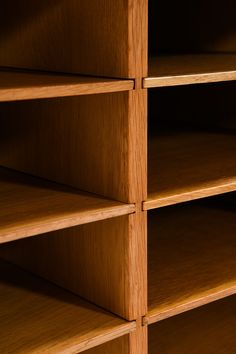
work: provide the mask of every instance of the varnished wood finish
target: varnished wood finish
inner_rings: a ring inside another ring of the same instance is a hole
[[[143,87],[148,88],[168,86],[173,86],[193,84],[229,81],[236,80],[236,55],[232,54],[203,54],[199,55],[179,55],[154,57],[149,60],[149,76],[143,80]]]
[[[86,76],[66,75],[57,75],[42,73],[22,72],[2,70],[0,72],[0,102],[5,101],[27,100],[32,99],[48,98],[83,95],[123,91],[132,90],[134,86],[134,82],[130,80],[117,80],[87,77]]]
[[[147,36],[148,28],[148,0],[126,0],[128,3],[128,11],[129,15],[128,22],[128,26],[129,58],[129,77],[137,79],[141,81],[142,78],[147,76],[148,70],[148,40]],[[135,88],[141,88],[141,84],[140,87]],[[140,108],[142,105],[140,103]]]
[[[143,326],[142,322],[142,318],[138,318],[136,322],[136,329],[129,335],[130,339],[130,354],[148,354],[148,334],[147,330],[148,328],[147,326]]]
[[[27,173],[94,194],[89,208],[94,206],[95,214],[89,209],[82,222],[94,222],[2,244],[0,250],[2,257],[128,320],[136,320],[136,325],[126,323],[110,314],[104,315],[122,324],[109,327],[110,322],[96,328],[98,315],[102,310],[78,324],[79,328],[87,323],[95,326],[95,337],[86,341],[86,346],[77,348],[83,341],[79,339],[73,348],[61,352],[66,353],[85,351],[89,354],[148,354],[147,335],[148,324],[158,321],[156,340],[150,342],[149,353],[184,354],[193,352],[192,347],[198,353],[231,354],[236,350],[232,340],[235,324],[229,312],[222,310],[228,317],[226,322],[217,303],[212,311],[209,303],[236,293],[235,231],[234,203],[214,198],[212,204],[205,199],[193,202],[193,200],[236,190],[235,138],[235,83],[236,79],[235,2],[230,1],[223,6],[218,0],[214,3],[198,0],[169,3],[163,0],[93,0],[57,0],[27,1],[10,0],[3,4],[0,16],[0,64],[5,67],[49,71],[41,74],[28,74],[21,79],[16,74],[2,84],[2,100],[12,100],[0,104],[0,165]],[[41,335],[47,324],[38,330],[36,341],[31,343],[37,353],[49,345]],[[149,264],[147,260],[147,209],[159,208],[156,213],[149,211]],[[118,202],[135,204],[135,213],[113,217],[113,211],[134,211],[134,205],[123,205]],[[63,338],[62,328],[53,338],[58,346]],[[147,117],[147,91],[148,87],[163,87],[149,91],[149,113]],[[209,318],[205,327],[200,323],[206,314]],[[71,320],[66,335],[73,334]],[[218,338],[228,344],[216,346]],[[68,318],[69,311],[54,330]],[[203,332],[199,339],[197,331],[199,327]],[[149,142],[147,138],[147,121],[149,125]],[[149,32],[149,48],[147,48],[147,32]],[[225,327],[222,335],[219,323]],[[22,288],[17,284],[16,294]],[[201,306],[196,312],[188,311]],[[42,339],[41,348],[36,344]],[[81,338],[77,330],[75,338]],[[192,200],[191,204],[180,204]],[[149,73],[147,61],[149,52]],[[61,97],[67,95],[79,97]]]
[[[117,339],[107,342],[104,344],[97,346],[96,347],[85,351],[84,354],[129,354],[130,352],[130,345],[129,336],[131,335],[127,335],[120,337]]]
[[[135,202],[138,209],[142,201],[147,199],[147,142],[148,144],[147,135],[147,90],[136,89],[136,90],[129,92],[128,111],[128,119],[129,123],[128,136],[129,150],[128,154],[129,162],[129,170],[128,183],[130,183],[129,189],[131,193],[129,200]]]
[[[130,205],[124,204],[79,191],[53,183],[48,183],[43,180],[30,177],[24,174],[2,168],[0,168],[0,243],[6,242],[47,232],[96,221],[127,214],[135,211],[134,205]]]
[[[146,284],[147,280],[146,275],[146,241],[145,215],[132,214],[128,216],[124,216],[80,226],[10,243],[3,244],[0,250],[1,256],[61,286],[129,320],[145,315],[147,308],[146,293],[147,295]]]
[[[235,314],[236,310],[236,298],[235,296],[203,307],[158,323],[154,325],[149,326],[149,354],[190,354],[230,354],[235,352],[236,348],[235,332],[236,324],[236,318]]]
[[[12,168],[87,191],[125,202],[135,202],[136,186],[133,182],[137,172],[133,170],[134,162],[130,159],[135,157],[134,152],[139,149],[130,145],[134,140],[133,136],[135,124],[139,124],[129,112],[132,93],[124,92],[96,95],[82,96],[69,98],[7,103],[1,104],[0,117],[0,165]]]
[[[236,143],[234,134],[194,132],[188,131],[189,132],[164,134],[150,139],[149,145],[148,198],[144,203],[145,210],[205,197],[232,191],[236,190],[236,163],[234,158],[236,150]]]
[[[115,77],[139,77],[146,76],[147,70],[147,39],[146,35],[147,29],[147,0],[123,0],[119,1],[109,0],[94,0],[91,9],[91,3],[86,0],[44,0],[37,2],[11,0],[3,5],[0,18],[0,65],[56,71]]]
[[[201,201],[191,205],[186,204],[168,208],[164,208],[154,212],[150,215],[149,226],[149,245],[148,249],[149,265],[149,310],[144,322],[152,323],[227,296],[236,293],[236,262],[235,258],[236,248],[235,229],[236,225],[235,216],[235,204],[222,200],[213,205]]]
[[[147,130],[146,113],[146,91],[139,90],[139,92],[119,93],[29,102],[3,103],[1,109],[1,146],[0,161],[3,165],[92,192],[125,202],[137,202],[137,210],[141,210],[141,202],[147,196],[146,169]],[[50,237],[51,240],[40,238],[33,242],[29,240],[22,245],[16,245],[18,257],[10,251],[10,259],[14,260],[41,275],[130,320],[145,315],[147,307],[146,274],[147,270],[146,253],[146,213],[128,218],[114,219],[114,223],[97,223],[81,231],[69,230]],[[119,250],[114,257],[112,249]],[[44,253],[44,263],[40,262]],[[76,237],[82,233],[85,237]],[[70,277],[66,271],[69,267]],[[84,247],[82,254],[80,247]]]
[[[0,349],[1,353],[58,353],[78,353],[95,346],[121,336],[135,329],[135,322],[126,322],[90,304],[85,302],[61,289],[39,279],[34,278],[10,265],[1,261],[1,274],[0,295],[1,299],[0,324],[1,328]]]

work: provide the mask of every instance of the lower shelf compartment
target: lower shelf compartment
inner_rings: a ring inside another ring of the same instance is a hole
[[[149,354],[231,354],[236,352],[236,340],[235,336],[236,320],[235,312],[236,310],[236,296],[231,297],[208,305],[157,323],[149,327]]]
[[[149,213],[149,249],[149,297],[149,311],[145,319],[146,323],[153,323],[200,306],[236,293],[236,242],[235,231],[236,227],[235,212],[235,193],[221,197],[217,197],[157,210]]]
[[[48,232],[84,224],[131,213],[134,212],[134,206],[107,199],[90,193],[86,193],[60,184],[50,182],[21,173],[0,166],[0,243],[3,243]]]
[[[0,272],[1,276],[0,291],[0,353],[20,353],[24,354],[35,353],[78,353],[123,336],[135,329],[135,322],[127,322],[75,296],[70,293],[39,278],[34,277],[6,262],[0,260]],[[100,347],[97,351],[91,349],[91,353],[100,353]],[[124,350],[124,354],[129,353]]]

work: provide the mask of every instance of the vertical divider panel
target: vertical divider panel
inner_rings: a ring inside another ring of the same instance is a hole
[[[148,47],[147,43],[148,23],[148,0],[128,0],[129,5],[128,9],[129,13],[129,21],[128,25],[129,30],[128,35],[129,51],[128,55],[129,73],[129,78],[141,79],[147,76],[148,68]]]
[[[129,139],[128,137],[129,145],[129,179],[130,201],[136,203],[138,208],[141,202],[147,198],[147,90],[137,89],[130,92],[129,99]]]
[[[145,326],[142,325],[142,319],[139,318],[136,322],[137,324],[136,331],[133,332],[129,334],[130,340],[130,349],[129,353],[132,354],[148,354],[148,328],[145,324]]]

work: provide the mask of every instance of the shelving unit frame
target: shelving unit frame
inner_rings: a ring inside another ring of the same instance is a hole
[[[235,38],[216,38],[215,47],[211,47],[211,30],[207,35],[206,51],[199,41],[195,53],[191,52],[184,24],[177,29],[182,35],[176,43],[166,43],[170,50],[154,53],[149,49],[172,34],[176,14],[172,11],[166,32],[157,26],[158,32],[153,31],[159,2],[152,0],[95,0],[92,5],[87,1],[66,0],[34,2],[9,0],[0,15],[0,125],[0,163],[5,171],[12,170],[37,180],[37,188],[26,182],[23,189],[19,181],[3,183],[3,193],[8,187],[5,232],[0,226],[0,235],[4,244],[0,247],[0,254],[4,259],[46,279],[129,322],[131,332],[115,340],[114,331],[107,343],[92,341],[90,347],[83,348],[89,354],[159,354],[155,341],[148,346],[148,332],[162,331],[162,321],[171,327],[183,311],[192,318],[189,310],[202,305],[202,312],[208,312],[208,303],[230,295],[236,293],[235,280],[225,281],[223,271],[219,291],[214,290],[215,282],[204,284],[208,292],[195,291],[188,303],[185,291],[176,290],[176,297],[162,313],[158,306],[148,307],[148,259],[147,248],[149,233],[147,223],[152,209],[171,207],[181,209],[182,203],[235,191],[234,146],[234,129],[230,126],[231,136],[189,133],[158,137],[151,141],[148,124],[151,107],[147,105],[150,89],[195,85],[220,84],[236,80]],[[28,213],[29,203],[39,194],[48,196],[39,203],[43,210],[31,207],[32,219],[21,219],[19,205],[13,195],[18,190]],[[203,172],[199,155],[205,155],[205,165],[212,167],[208,173]],[[203,16],[203,28],[208,28],[214,18],[207,20],[208,6]],[[181,167],[186,178],[179,182],[175,164]],[[156,294],[161,294],[153,275],[151,281]],[[225,245],[225,252],[232,258],[232,247]],[[232,241],[233,231],[226,228],[228,240]],[[10,213],[12,207],[17,213],[19,220]],[[157,234],[161,228],[157,220],[155,227]],[[158,243],[151,250],[158,255]],[[177,245],[169,244],[170,254]],[[209,256],[209,269],[215,269]],[[186,16],[188,9],[186,5],[181,16]],[[219,158],[223,160],[224,172],[219,164]],[[219,212],[219,221],[227,214]],[[197,10],[192,24],[197,24]],[[216,158],[214,146],[220,147]],[[192,143],[201,140],[201,144],[196,147]],[[73,199],[72,211],[68,213],[69,206]],[[221,14],[216,7],[216,19]],[[59,213],[50,212],[55,209],[55,202]],[[226,20],[223,28],[230,29]],[[211,141],[213,148],[206,152]],[[195,264],[194,256],[188,264]],[[163,225],[163,236],[168,227]],[[195,331],[197,327],[194,323],[191,328]],[[233,21],[229,13],[229,25]],[[183,241],[183,250],[188,250]],[[74,353],[70,348],[66,353]]]

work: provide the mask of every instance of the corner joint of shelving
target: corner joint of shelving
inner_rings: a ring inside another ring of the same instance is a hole
[[[142,316],[142,321],[141,322],[142,326],[147,326],[148,325],[148,321],[146,316]]]
[[[134,80],[134,88],[135,90],[139,90],[143,88],[143,79],[140,77],[136,78]]]

